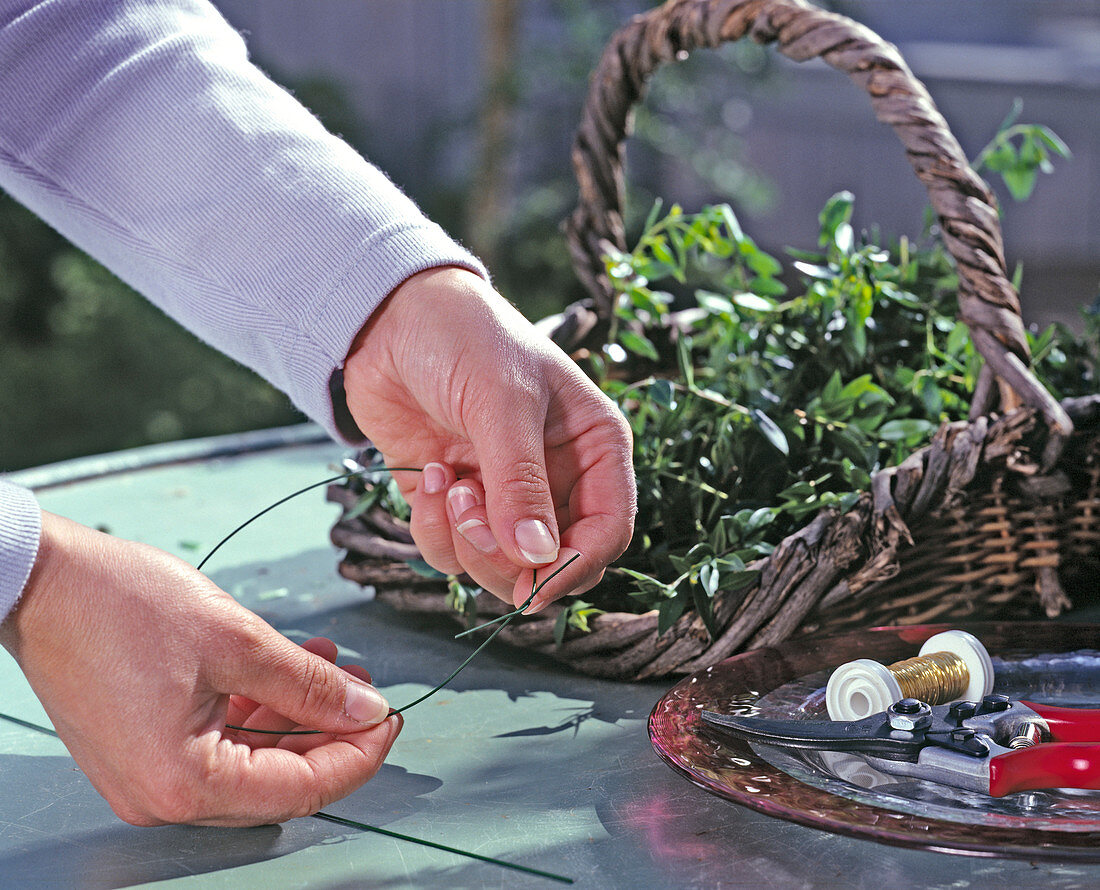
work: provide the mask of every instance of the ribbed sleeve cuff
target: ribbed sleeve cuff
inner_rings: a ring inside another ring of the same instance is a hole
[[[37,554],[41,529],[41,511],[32,493],[28,490],[4,481],[0,478],[0,622],[4,619],[16,604],[31,573]]]
[[[363,436],[350,419],[346,406],[342,380],[343,362],[355,338],[371,314],[395,288],[416,273],[443,266],[462,267],[489,281],[489,274],[481,262],[454,241],[437,225],[426,220],[420,225],[395,227],[372,240],[364,249],[361,262],[354,263],[333,290],[324,310],[319,313],[309,337],[299,342],[290,366],[293,370],[286,390],[301,410],[328,430],[333,437],[350,444],[361,444]]]

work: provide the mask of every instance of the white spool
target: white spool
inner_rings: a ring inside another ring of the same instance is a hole
[[[958,700],[979,701],[986,695],[991,694],[994,683],[994,671],[991,658],[982,643],[970,633],[958,630],[950,630],[932,636],[924,644],[919,652],[921,656],[942,652],[948,652],[957,656],[966,664],[970,680],[968,687]]]
[[[897,679],[888,667],[869,659],[858,659],[838,667],[830,677],[826,690],[826,705],[830,719],[846,721],[858,720],[883,711],[902,698],[903,694]],[[966,664],[970,681],[963,694],[953,701],[964,700],[979,701],[993,690],[994,672],[990,656],[979,640],[967,632],[952,630],[931,636],[920,649],[919,656],[945,652],[954,654]]]
[[[899,682],[886,666],[869,659],[859,659],[840,666],[832,674],[826,687],[826,704],[830,719],[848,721],[862,719],[873,714],[883,712],[891,705],[903,697]]]

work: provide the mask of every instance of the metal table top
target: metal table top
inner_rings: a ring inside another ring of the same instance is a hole
[[[1032,863],[907,850],[828,834],[746,810],[698,790],[658,760],[647,739],[646,716],[671,683],[625,684],[584,678],[544,659],[492,645],[443,692],[411,712],[386,764],[374,780],[327,811],[379,827],[569,876],[578,888],[967,888],[971,887],[1062,888],[1100,886],[1100,866]],[[0,720],[0,887],[316,888],[561,887],[551,881],[311,818],[255,829],[135,828],[118,821],[55,738]],[[279,495],[323,478],[345,453],[309,427],[143,449],[16,474],[37,489],[44,508],[178,554],[194,563],[228,531]],[[342,656],[366,665],[396,707],[432,687],[464,658],[471,646],[438,619],[399,614],[335,574],[337,555],[326,538],[337,511],[318,491],[284,505],[237,536],[208,565],[211,578],[294,640],[323,634],[339,642]],[[48,721],[12,659],[0,650],[0,710],[34,722]]]

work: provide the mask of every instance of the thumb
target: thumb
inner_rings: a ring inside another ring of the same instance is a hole
[[[306,727],[334,733],[353,733],[383,722],[391,712],[388,702],[372,685],[351,675],[322,657],[299,647],[270,628],[260,645],[246,648],[246,655],[227,667],[220,691],[240,694]]]
[[[514,563],[527,567],[538,567],[554,562],[558,555],[560,540],[544,455],[544,432],[545,414],[529,410],[517,412],[513,403],[507,417],[485,431],[485,441],[491,443],[487,448],[479,449],[479,460],[489,522],[496,538],[504,551]]]

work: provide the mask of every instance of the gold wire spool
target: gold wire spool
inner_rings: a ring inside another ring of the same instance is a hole
[[[956,654],[949,652],[937,652],[904,660],[888,666],[887,670],[896,678],[904,697],[917,699],[932,705],[945,704],[961,697],[969,686],[970,676],[966,662]]]
[[[840,666],[830,676],[826,689],[827,712],[832,720],[859,720],[884,711],[903,698],[915,699],[933,705],[943,705],[963,699],[977,701],[992,691],[994,680],[993,663],[988,653],[977,638],[961,629],[938,632],[924,641],[918,656],[888,665],[869,659],[856,659]]]

